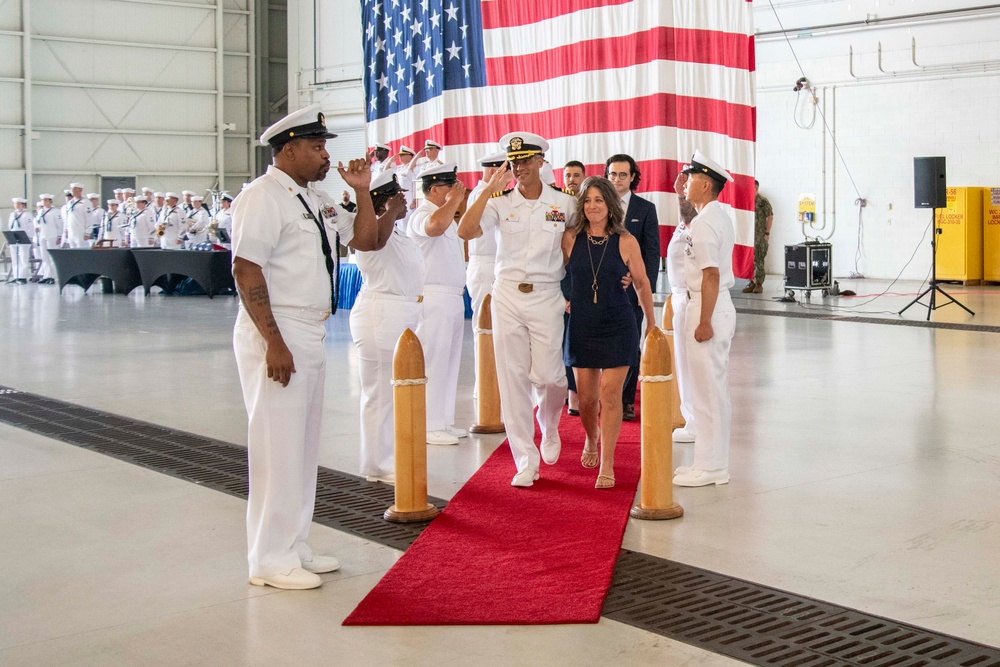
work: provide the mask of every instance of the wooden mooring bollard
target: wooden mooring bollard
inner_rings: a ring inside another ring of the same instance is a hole
[[[476,423],[469,428],[469,432],[481,434],[492,434],[504,432],[505,428],[501,418],[501,404],[499,392],[492,331],[491,295],[487,294],[484,298],[480,307],[476,331],[477,377],[477,408]]]
[[[649,520],[660,520],[677,518],[683,515],[683,508],[673,500],[672,485],[672,403],[676,403],[674,391],[673,360],[669,350],[668,337],[660,329],[656,328],[647,336],[640,364],[641,400],[641,455],[640,502],[632,508],[630,514],[633,518]]]
[[[395,503],[383,515],[387,521],[405,523],[426,521],[435,517],[440,511],[427,501],[426,411],[426,381],[422,346],[412,330],[406,329],[398,340],[394,351],[393,368],[394,429],[395,437]]]
[[[671,296],[666,299],[663,312],[662,328],[666,336],[670,353],[671,367],[674,371],[675,377],[672,383],[672,388],[673,400],[671,404],[672,428],[676,429],[685,426],[686,422],[681,412],[681,401],[679,393],[679,385],[676,378],[676,370],[677,362],[675,338],[675,332],[673,328],[673,321],[674,311]]]

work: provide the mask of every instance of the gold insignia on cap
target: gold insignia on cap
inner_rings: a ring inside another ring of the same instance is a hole
[[[326,127],[324,114],[322,112],[318,113],[318,122],[324,127]]]
[[[520,151],[523,146],[523,139],[520,137],[513,137],[510,142],[510,149],[513,151]]]
[[[292,132],[289,132],[289,137],[293,137],[295,136],[295,132],[294,131],[290,131]]]

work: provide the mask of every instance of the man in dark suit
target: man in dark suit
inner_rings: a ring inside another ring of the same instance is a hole
[[[622,200],[625,211],[625,224],[627,229],[638,241],[650,286],[655,293],[660,260],[660,249],[659,226],[655,204],[634,194],[640,182],[641,175],[637,164],[631,156],[624,154],[615,154],[606,161],[605,176],[611,181]],[[630,421],[635,420],[635,411],[634,407],[639,368],[637,355],[637,364],[630,368],[623,390],[623,420]],[[627,288],[636,319],[638,330],[643,331],[643,313],[633,286]]]

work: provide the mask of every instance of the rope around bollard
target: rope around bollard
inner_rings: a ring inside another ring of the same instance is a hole
[[[408,386],[423,385],[427,384],[428,380],[425,376],[424,378],[391,380],[391,384],[393,387],[400,386]]]
[[[660,375],[646,376],[640,375],[638,378],[639,382],[647,382],[651,383],[662,382],[668,382],[674,380],[674,374],[668,375]]]

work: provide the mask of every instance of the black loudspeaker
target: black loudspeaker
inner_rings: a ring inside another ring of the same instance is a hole
[[[946,157],[919,157],[914,159],[914,192],[915,196],[914,203],[915,208],[946,208],[947,204],[946,195]]]

